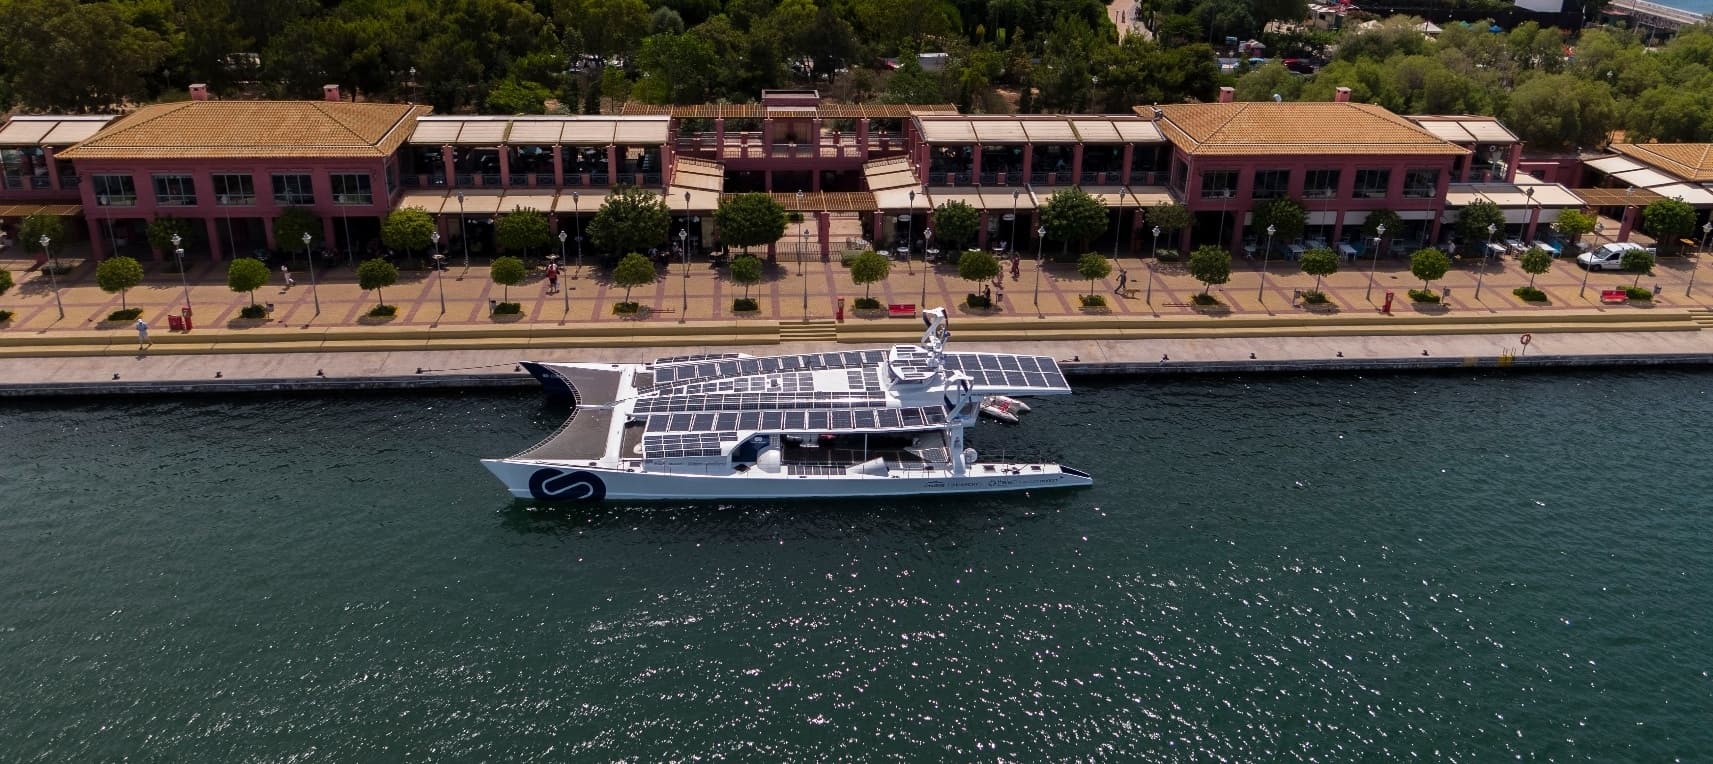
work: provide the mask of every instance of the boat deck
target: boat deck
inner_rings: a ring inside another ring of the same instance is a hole
[[[610,408],[593,408],[615,402],[618,397],[623,372],[616,370],[551,367],[553,371],[566,380],[574,392],[576,403],[569,418],[559,429],[536,445],[512,457],[542,460],[596,460],[603,457],[614,414]]]

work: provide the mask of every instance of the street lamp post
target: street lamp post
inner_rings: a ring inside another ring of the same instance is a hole
[[[1020,191],[1013,189],[1012,198],[1013,202],[1012,211],[1012,217],[1008,241],[1007,254],[1010,255],[1015,251],[1015,246],[1016,226]]]
[[[1704,237],[1702,251],[1703,255],[1707,252],[1710,239],[1713,239],[1713,219],[1703,225]],[[1691,275],[1688,286],[1686,290],[1686,297],[1692,295],[1693,288],[1696,276],[1698,263],[1696,260],[1691,260]]]
[[[1371,260],[1371,266],[1370,277],[1365,295],[1365,300],[1372,302],[1372,289],[1374,285],[1380,251],[1384,238],[1386,230],[1386,226],[1382,224],[1376,227],[1375,247],[1374,254]]]
[[[1591,263],[1584,266],[1584,276],[1579,291],[1579,298],[1584,297],[1588,278],[1592,270]],[[1599,243],[1599,239],[1603,237],[1604,225],[1598,222],[1595,227],[1596,243],[1596,249]]]
[[[434,251],[431,256],[437,275],[436,279],[439,295],[441,315],[444,315],[446,311],[443,280],[444,276],[444,264],[445,256],[437,249],[440,238],[439,232],[435,230],[430,236]]]
[[[1487,228],[1488,236],[1486,245],[1483,250],[1482,255],[1479,261],[1479,265],[1477,286],[1474,297],[1478,302],[1483,285],[1487,259],[1491,248],[1492,240],[1496,232],[1497,228],[1496,224],[1490,224]]]
[[[313,260],[309,247],[311,240],[311,235],[306,232],[302,236],[302,241],[305,247],[306,255],[311,282],[312,298],[314,304],[315,316],[319,316],[320,310],[316,277]]]
[[[928,255],[927,251],[930,245],[929,243],[932,238],[932,228],[925,228],[924,233],[924,270],[922,278],[918,305],[925,307],[925,294],[930,265],[927,259]]]
[[[177,264],[180,272],[184,295],[185,305],[188,308],[192,306],[190,295],[188,289],[188,282],[183,259],[184,255],[184,251],[181,246],[182,238],[179,234],[175,233],[171,240],[174,246],[174,251]]]
[[[1037,252],[1034,282],[1033,304],[1037,308],[1038,318],[1044,318],[1039,306],[1039,289],[1040,277],[1043,266],[1042,250],[1046,230],[1043,226],[1037,229]]]
[[[685,323],[688,306],[688,288],[690,265],[690,254],[687,243],[688,231],[686,227],[680,231],[679,235],[683,266],[683,293],[679,323]]]
[[[1162,228],[1157,225],[1152,228],[1153,243],[1152,248],[1152,261],[1149,265],[1149,280],[1147,286],[1147,294],[1146,301],[1151,307],[1151,299],[1152,285],[1154,281],[1154,275],[1157,270],[1158,257],[1157,252],[1158,238],[1162,232]]]
[[[909,206],[909,212],[907,219],[906,260],[907,268],[912,262],[913,244],[914,200],[917,192],[913,189],[908,192]]]
[[[1276,227],[1270,223],[1266,229],[1268,237],[1263,255],[1263,265],[1260,274],[1260,285],[1258,288],[1258,302],[1264,302],[1264,294],[1267,272],[1267,268],[1270,256],[1271,243],[1276,231]]]
[[[50,249],[50,237],[43,235],[38,239],[44,255],[49,258],[49,263],[46,268],[50,277],[50,283],[54,293],[59,318],[63,320],[65,316],[57,283],[56,268],[53,267]]]
[[[573,220],[574,226],[574,235],[578,246],[577,261],[577,276],[580,276],[582,261],[582,247],[583,239],[580,233],[580,192],[573,191],[571,195],[573,200],[574,210]]]

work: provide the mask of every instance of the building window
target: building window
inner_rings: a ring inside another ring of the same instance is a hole
[[[335,173],[330,176],[332,183],[335,204],[344,205],[373,205],[370,174],[364,173]]]
[[[1201,193],[1201,198],[1229,198],[1235,196],[1237,181],[1237,172],[1232,170],[1223,170],[1219,171],[1206,171],[1202,172]]]
[[[188,175],[153,175],[153,183],[157,206],[193,206],[197,203],[193,177]]]
[[[92,176],[98,206],[112,206],[129,207],[136,205],[137,197],[132,175],[98,174]]]
[[[1390,172],[1386,169],[1369,169],[1356,172],[1354,194],[1360,198],[1384,198],[1388,194]]]
[[[1254,178],[1254,185],[1251,198],[1258,199],[1273,199],[1285,197],[1288,192],[1290,177],[1290,170],[1256,170]]]
[[[1304,198],[1319,199],[1331,199],[1337,197],[1340,178],[1340,170],[1311,170],[1306,173],[1303,194]]]
[[[217,204],[221,206],[248,206],[255,204],[255,195],[252,176],[248,174],[213,174],[212,181]]]
[[[1436,193],[1438,188],[1440,171],[1436,169],[1413,169],[1406,172],[1403,195],[1408,198],[1432,198]]]
[[[274,201],[278,204],[296,206],[306,206],[315,204],[311,176],[307,174],[273,174],[272,182]]]

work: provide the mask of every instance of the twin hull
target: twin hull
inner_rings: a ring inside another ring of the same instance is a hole
[[[725,500],[906,496],[1000,492],[1092,485],[1092,479],[1083,472],[1051,464],[983,464],[963,476],[937,471],[920,471],[907,476],[841,475],[775,475],[752,471],[719,475],[643,472],[539,461],[495,459],[482,461],[516,498],[549,501],[599,501],[607,499],[651,500],[658,499]]]

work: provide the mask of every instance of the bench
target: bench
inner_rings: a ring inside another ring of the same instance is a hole
[[[1607,304],[1628,302],[1628,297],[1627,292],[1622,289],[1607,289],[1601,291],[1601,301]]]
[[[901,317],[910,318],[916,315],[916,304],[889,304],[887,307],[888,317],[892,318]]]

